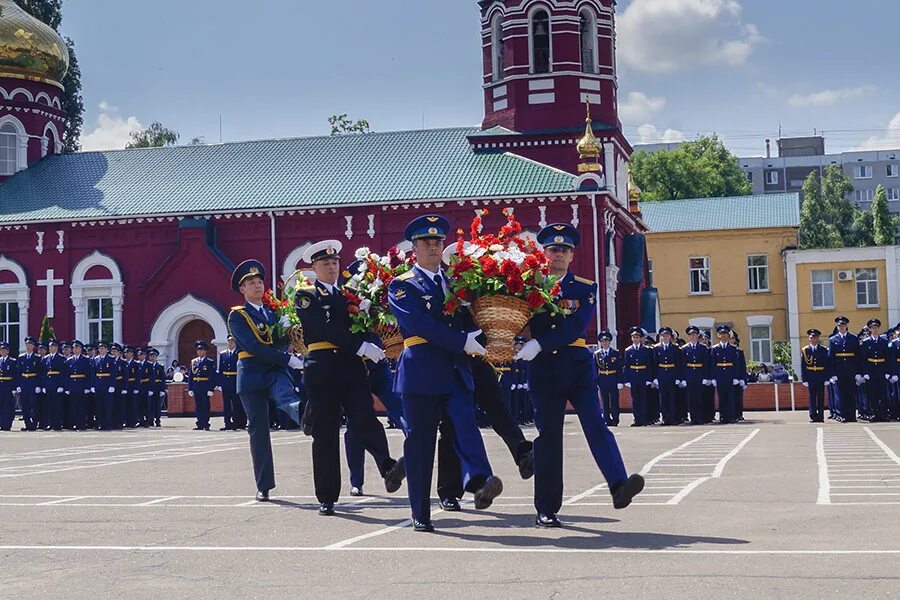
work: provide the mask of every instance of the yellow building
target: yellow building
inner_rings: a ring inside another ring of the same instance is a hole
[[[639,204],[644,220],[648,225],[647,246],[652,272],[652,285],[658,289],[659,323],[683,332],[689,324],[714,333],[716,325],[729,324],[737,332],[749,360],[772,362],[773,341],[787,340],[787,294],[782,254],[787,249],[797,248],[799,226],[799,198],[797,194],[774,195],[645,202]]]
[[[807,343],[806,331],[815,327],[823,332],[823,344],[834,327],[834,318],[845,315],[850,321],[851,332],[858,333],[870,318],[878,318],[882,323],[882,332],[900,322],[900,297],[898,293],[898,245],[881,247],[810,250],[794,250],[785,253],[785,266],[788,292],[789,328],[795,372],[799,372],[799,349]]]

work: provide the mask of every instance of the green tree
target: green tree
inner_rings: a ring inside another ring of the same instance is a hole
[[[820,248],[863,247],[875,245],[874,231],[875,227],[873,212],[860,210],[847,199],[854,189],[852,183],[839,165],[828,165],[820,179],[817,173],[811,173],[804,182],[802,189],[802,203],[800,217],[800,249]]]
[[[198,137],[193,137],[190,142],[189,145],[206,145],[207,143],[204,136],[200,136]]]
[[[135,148],[140,148],[159,147],[175,145],[180,137],[178,133],[165,127],[160,122],[153,122],[148,128],[137,132],[132,132],[130,135],[132,141],[126,144],[126,148],[130,149]]]
[[[774,363],[783,365],[788,372],[793,377],[795,377],[792,367],[792,359],[790,342],[786,340],[779,340],[773,342],[773,359]]]
[[[802,195],[803,199],[800,212],[799,247],[803,249],[818,248],[838,248],[844,246],[842,234],[829,217],[827,204],[824,198],[821,182],[816,173],[811,173],[804,182],[802,189]]]
[[[329,116],[328,121],[331,128],[331,136],[335,135],[359,133],[370,133],[370,126],[368,121],[364,119],[354,121],[345,114]]]
[[[39,341],[45,343],[55,338],[55,334],[52,325],[48,316],[44,316],[41,325],[39,336]]]
[[[67,121],[62,136],[63,147],[65,152],[74,152],[80,148],[80,138],[83,121],[84,106],[81,94],[82,88],[80,69],[76,55],[74,42],[69,38],[65,38],[70,60],[69,68],[62,82],[64,89],[61,105],[62,110],[67,113]],[[19,6],[33,16],[58,31],[60,25],[62,21],[62,0],[15,0]]]
[[[634,181],[642,190],[642,200],[646,201],[747,195],[751,193],[751,186],[746,175],[739,167],[737,159],[724,145],[715,134],[682,144],[674,150],[651,153],[637,152],[632,157],[631,164]]]
[[[890,214],[885,190],[883,186],[879,185],[876,190],[873,202],[871,207],[873,239],[874,245],[880,246],[887,245],[893,245],[895,240],[895,220]]]

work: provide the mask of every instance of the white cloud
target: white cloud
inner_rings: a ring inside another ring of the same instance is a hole
[[[640,71],[651,73],[669,73],[701,66],[737,66],[745,63],[753,50],[763,39],[755,25],[742,23],[741,17],[742,5],[736,0],[632,0],[618,20],[617,36],[620,60],[626,65]]]
[[[141,130],[145,128],[136,117],[130,116],[124,119],[118,114],[118,108],[103,100],[99,105],[101,112],[93,129],[81,138],[82,149],[87,151],[96,150],[123,149],[130,140],[130,134]]]
[[[651,118],[654,114],[663,109],[666,103],[666,99],[662,97],[649,97],[645,94],[641,92],[630,92],[625,100],[620,100],[619,105],[619,117],[624,122],[645,122]]]
[[[871,85],[864,85],[855,87],[836,89],[832,89],[806,94],[795,94],[788,99],[788,105],[794,107],[801,108],[819,106],[827,106],[843,100],[847,100],[857,98],[871,93],[875,91],[875,87]]]
[[[637,128],[639,137],[638,143],[643,144],[671,143],[684,141],[684,136],[681,131],[673,129],[667,129],[661,132],[657,127],[649,123],[646,123]]]
[[[851,150],[889,150],[900,149],[900,112],[898,112],[890,121],[883,135],[873,136],[869,138],[859,146]]]

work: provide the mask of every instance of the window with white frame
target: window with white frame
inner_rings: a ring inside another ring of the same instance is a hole
[[[854,179],[869,179],[873,177],[873,171],[872,166],[868,165],[854,165]]]
[[[531,26],[532,73],[549,73],[551,69],[551,36],[549,16],[546,10],[541,9],[537,11],[532,15]]]
[[[766,185],[777,185],[779,182],[779,171],[767,171],[765,174]]]
[[[99,341],[106,341],[114,339],[114,330],[113,307],[111,298],[89,298],[87,301],[87,311],[88,337],[91,343],[96,343]]]
[[[758,362],[772,362],[772,350],[771,327],[766,325],[750,326],[751,356],[751,360]]]
[[[7,341],[10,345],[10,355],[15,356],[18,352],[18,346],[20,338],[20,323],[19,306],[17,302],[0,302],[0,341]]]
[[[10,123],[5,123],[0,129],[0,175],[5,176],[12,175],[17,172],[18,142],[18,134],[15,126]]]
[[[879,305],[878,288],[878,276],[876,268],[860,268],[855,271],[857,307],[875,307]]]
[[[593,11],[589,8],[583,8],[580,13],[580,48],[582,72],[587,73],[597,73],[597,68],[596,52],[597,48],[597,34],[596,17]]]
[[[493,81],[498,81],[504,78],[505,60],[503,34],[503,28],[502,26],[503,18],[502,14],[498,12],[493,16],[491,27],[491,43],[493,62],[492,61],[493,77]]]
[[[747,256],[748,280],[748,290],[753,292],[768,291],[768,256],[765,254],[758,254]]]
[[[874,194],[874,190],[870,189],[863,190],[856,190],[855,193],[856,198],[856,202],[860,204],[873,201]]]
[[[900,188],[887,188],[886,191],[887,200],[892,201],[900,200]]]
[[[811,272],[812,292],[812,308],[817,309],[834,308],[834,291],[833,270],[814,270]]]
[[[900,166],[896,163],[893,163],[886,165],[886,176],[892,178],[900,176]]]
[[[710,280],[709,257],[690,257],[689,262],[690,290],[690,294],[701,294],[710,293]]]

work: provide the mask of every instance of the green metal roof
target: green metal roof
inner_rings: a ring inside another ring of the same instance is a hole
[[[644,221],[652,232],[679,232],[702,231],[721,229],[743,229],[766,228],[799,227],[800,217],[800,202],[798,193],[784,193],[778,194],[643,202],[639,205]]]
[[[409,201],[557,194],[574,192],[574,176],[509,153],[475,153],[466,138],[479,130],[472,128],[440,129],[228,143],[221,144],[91,152],[49,156],[0,184],[0,223],[58,220],[102,219],[123,216],[185,214],[205,212],[390,203]]]

